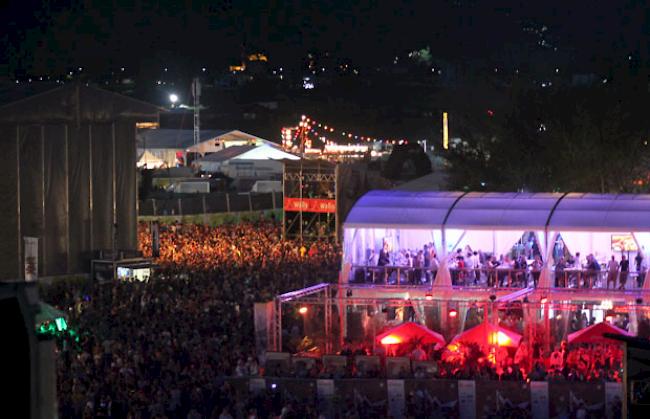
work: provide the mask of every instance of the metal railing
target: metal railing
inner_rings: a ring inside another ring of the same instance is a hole
[[[502,268],[461,268],[449,268],[452,286],[487,288],[503,288],[508,289],[516,288],[538,287],[542,270]],[[436,276],[438,268],[401,266],[395,265],[378,266],[364,265],[351,265],[348,273],[349,283],[353,284],[405,286],[430,286]],[[550,270],[551,282],[550,287],[554,288],[615,289],[634,289],[642,287],[645,273],[631,272],[626,274],[584,269],[567,269],[559,271]]]

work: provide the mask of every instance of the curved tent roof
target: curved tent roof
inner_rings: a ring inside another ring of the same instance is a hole
[[[511,193],[419,192],[396,190],[379,190],[369,192],[360,198],[350,212],[343,227],[409,228],[413,229],[440,228],[513,230],[531,230],[548,228],[552,230],[596,231],[615,231],[650,232],[650,195],[621,194],[617,195],[568,193]]]
[[[360,198],[355,204],[346,218],[345,227],[378,227],[421,228],[439,228],[443,225],[449,211],[453,205],[464,193],[458,192],[417,192],[394,190],[380,190],[369,192]]]
[[[553,213],[549,223],[549,228],[557,230],[615,230],[622,229],[634,231],[650,231],[650,195],[617,194],[619,195],[570,193],[564,196]]]
[[[531,230],[542,229],[546,226],[551,211],[562,194],[544,193],[537,194],[525,193],[480,193],[475,192],[464,195],[450,213],[445,226],[449,228],[477,229],[490,228],[497,226],[501,229],[515,229],[519,230],[523,227]]]

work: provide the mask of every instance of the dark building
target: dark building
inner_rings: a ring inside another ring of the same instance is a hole
[[[70,84],[0,106],[0,189],[2,196],[0,203],[0,279],[24,277],[24,237],[39,238],[38,260],[38,276],[48,276],[88,272],[90,258],[95,251],[102,249],[137,250],[136,122],[157,122],[160,108],[122,95],[80,84]]]

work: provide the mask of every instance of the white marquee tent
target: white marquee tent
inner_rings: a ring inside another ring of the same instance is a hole
[[[365,265],[371,250],[378,252],[385,240],[393,250],[408,249],[422,249],[424,244],[432,243],[441,261],[441,267],[446,266],[447,255],[456,249],[466,246],[498,255],[507,253],[526,232],[534,232],[547,271],[542,273],[542,284],[547,279],[548,269],[553,262],[550,255],[554,245],[560,236],[571,253],[592,254],[600,261],[605,261],[613,253],[612,246],[615,237],[632,237],[636,247],[642,251],[650,248],[650,195],[621,194],[617,195],[570,193],[509,193],[415,192],[395,190],[370,191],[356,202],[344,224],[344,264]]]

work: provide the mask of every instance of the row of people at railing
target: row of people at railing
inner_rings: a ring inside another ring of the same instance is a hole
[[[447,265],[450,271],[452,284],[462,286],[511,287],[518,288],[532,286],[537,288],[544,264],[541,255],[537,254],[531,259],[526,259],[523,254],[512,258],[508,255],[497,256],[466,248],[464,253],[460,248],[449,257]],[[615,288],[624,289],[634,287],[642,288],[647,269],[641,252],[635,259],[636,269],[632,272],[628,258],[623,254],[618,261],[613,254],[607,263],[601,263],[590,253],[584,260],[579,252],[566,258],[562,256],[550,267],[552,277],[550,286],[577,288]],[[354,265],[350,277],[351,282],[400,285],[404,284],[415,285],[430,284],[435,278],[440,265],[433,244],[426,244],[422,250],[414,251],[404,250],[397,253],[397,258],[391,258],[389,246],[385,244],[378,256],[371,249],[369,259],[365,265]]]

